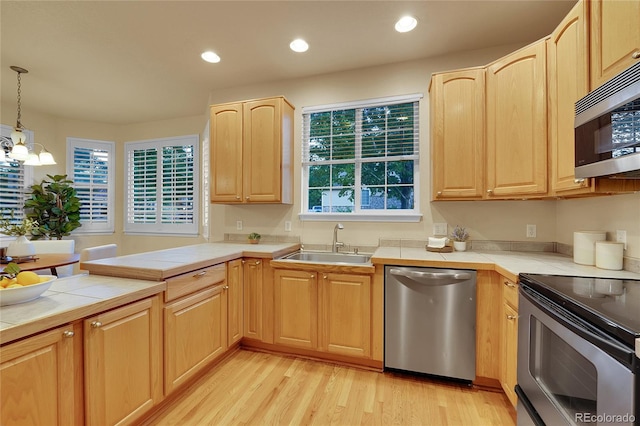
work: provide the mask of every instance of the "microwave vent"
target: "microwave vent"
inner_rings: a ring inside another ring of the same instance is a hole
[[[582,98],[575,103],[575,113],[578,115],[604,100],[635,83],[640,81],[640,62],[636,62],[636,63]]]

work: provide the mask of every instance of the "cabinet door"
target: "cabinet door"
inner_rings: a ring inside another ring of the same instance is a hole
[[[165,393],[168,394],[195,374],[226,350],[226,329],[227,325],[226,316],[226,298],[224,294],[224,285],[220,285],[213,288],[202,291],[167,305],[164,309],[165,337],[164,341],[165,365]]]
[[[479,199],[483,197],[484,189],[484,149],[485,129],[484,125],[485,85],[485,69],[470,69],[461,71],[433,75],[431,84],[430,99],[432,142],[433,199]]]
[[[211,177],[211,201],[229,203],[242,202],[242,185],[243,127],[242,123],[243,117],[242,103],[215,105],[210,108],[210,155]]]
[[[492,271],[486,271],[478,270],[477,277],[476,294],[477,298],[476,321],[476,377],[475,384],[486,386],[500,387],[501,369],[500,359],[501,343],[501,328],[502,322],[501,309],[496,309],[495,302],[502,300],[502,289],[499,282],[499,275]]]
[[[281,123],[282,107],[282,100],[278,98],[248,102],[244,103],[244,165],[243,186],[245,202],[281,202],[282,133]]]
[[[228,321],[227,334],[227,346],[231,346],[240,340],[243,335],[243,267],[242,260],[238,259],[233,261],[228,262],[227,271],[227,304],[228,310],[227,317]]]
[[[304,271],[286,270],[275,270],[274,274],[274,342],[278,344],[311,349],[318,349],[318,299],[317,278],[316,274]]]
[[[513,405],[515,406],[517,402],[517,397],[514,388],[517,383],[517,350],[518,328],[518,314],[509,304],[504,302],[503,339],[504,344],[503,355],[502,385],[505,393]]]
[[[1,404],[0,415],[0,424],[8,426],[13,425],[59,425],[82,424],[82,398],[76,396],[75,366],[81,365],[81,359],[77,365],[74,361],[74,340],[81,339],[81,335],[74,339],[75,330],[72,326],[57,328],[0,348],[0,381],[1,385],[0,400]]]
[[[261,259],[245,259],[243,262],[243,286],[244,308],[244,336],[251,339],[262,340],[263,320],[263,265]]]
[[[503,58],[489,66],[487,70],[487,191],[489,198],[508,198],[546,195],[547,190],[547,122],[546,58],[544,41],[539,41]]]
[[[590,17],[591,91],[627,68],[640,59],[640,1],[636,0],[617,1],[611,0],[590,0]]]
[[[574,130],[575,102],[587,94],[589,90],[588,71],[588,29],[585,11],[586,3],[581,1],[577,3],[552,34],[547,42],[549,96],[549,123],[550,132],[549,136],[551,176],[551,189],[553,193],[563,195],[590,192],[589,181],[583,179],[576,181],[574,172],[575,162]]]
[[[84,342],[86,421],[88,425],[109,425],[130,423],[141,416],[162,399],[161,364],[162,346],[160,300],[158,295],[120,308],[97,315],[84,321]]]
[[[320,309],[319,307],[321,349],[328,352],[359,357],[369,358],[371,354],[371,276],[330,273],[322,273],[322,279],[320,283]]]

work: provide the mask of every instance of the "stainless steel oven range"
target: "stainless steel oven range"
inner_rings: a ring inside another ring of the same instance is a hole
[[[518,402],[517,425],[639,425],[640,411],[640,280],[632,280],[529,274],[520,274],[517,387]]]

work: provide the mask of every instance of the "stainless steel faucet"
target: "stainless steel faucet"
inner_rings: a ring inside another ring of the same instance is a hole
[[[338,230],[344,229],[344,226],[340,223],[339,223],[335,225],[334,230],[332,248],[332,252],[338,252],[338,248],[344,246],[344,243],[340,242],[337,241],[337,236]]]

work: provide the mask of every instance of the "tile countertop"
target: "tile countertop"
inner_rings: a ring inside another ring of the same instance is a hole
[[[633,279],[640,280],[640,274],[625,270],[613,271],[574,263],[572,257],[567,256],[556,253],[538,252],[492,251],[474,251],[443,253],[430,252],[423,248],[387,247],[380,247],[374,253],[371,261],[375,264],[396,264],[400,265],[487,270],[494,270],[516,282],[519,273],[532,273],[577,276],[588,276],[610,278]]]
[[[301,246],[296,243],[271,243],[249,244],[222,242],[218,243],[206,243],[129,255],[80,263],[80,269],[88,271],[92,274],[126,277],[133,277],[158,281],[184,273],[243,257],[275,258],[296,250]]]
[[[163,282],[80,274],[58,279],[38,298],[28,302],[0,307],[0,345],[32,334],[62,325],[112,309],[159,293],[165,290],[167,284]]]

